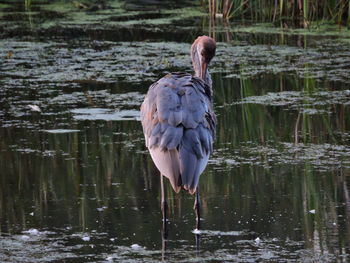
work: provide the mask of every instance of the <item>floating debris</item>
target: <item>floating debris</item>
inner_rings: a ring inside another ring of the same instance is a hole
[[[243,231],[227,231],[209,230],[200,230],[196,229],[192,231],[192,233],[197,234],[201,234],[209,236],[240,236],[245,235],[247,234]]]
[[[71,133],[81,132],[79,131],[81,130],[71,129],[53,129],[51,130],[44,130],[44,132],[55,134]]]
[[[104,207],[97,208],[97,211],[101,212],[107,209],[109,207],[105,206],[102,206]]]
[[[38,230],[33,228],[25,231],[22,232],[30,235],[38,235],[42,233]]]
[[[38,112],[42,112],[39,106],[35,105],[26,105],[33,111]]]
[[[90,241],[91,237],[90,239],[90,236],[85,236],[81,238],[83,239],[82,240],[86,242]]]
[[[26,235],[22,235],[21,238],[22,240],[26,240],[30,239],[30,237]]]
[[[139,245],[137,244],[132,244],[131,247],[133,250],[138,250],[143,248]]]

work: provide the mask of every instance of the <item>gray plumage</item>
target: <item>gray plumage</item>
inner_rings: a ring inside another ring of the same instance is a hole
[[[175,192],[179,192],[181,188],[188,190],[192,195],[196,191],[200,175],[204,170],[208,162],[209,156],[213,150],[213,143],[215,136],[216,118],[213,111],[211,81],[209,73],[205,67],[205,77],[200,78],[201,75],[194,65],[196,76],[185,73],[172,73],[167,75],[151,85],[143,103],[141,107],[141,120],[145,137],[146,145],[150,152],[152,158],[160,173],[169,179]],[[194,64],[196,61],[197,51],[199,44],[198,39],[202,38],[202,43],[204,37],[199,37],[192,46],[192,59]]]

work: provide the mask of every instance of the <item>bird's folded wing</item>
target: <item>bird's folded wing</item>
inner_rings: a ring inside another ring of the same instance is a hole
[[[191,189],[197,186],[200,173],[202,173],[207,163],[209,155],[212,151],[212,145],[215,133],[215,127],[216,121],[215,116],[212,110],[212,103],[206,91],[204,82],[187,74],[178,75],[172,74],[166,76],[151,86],[141,107],[141,120],[145,136],[146,145],[150,150],[153,159],[160,172],[169,178],[172,183],[174,189],[182,184],[186,188]],[[178,173],[181,174],[182,180],[181,182]]]

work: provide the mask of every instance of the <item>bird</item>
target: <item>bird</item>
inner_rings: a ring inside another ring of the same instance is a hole
[[[196,214],[196,229],[200,229],[200,211],[201,207],[198,185],[200,176],[205,169],[210,155],[213,151],[213,145],[217,122],[213,107],[213,101],[212,80],[208,68],[211,61],[215,55],[216,49],[216,41],[209,36],[199,36],[192,44],[190,52],[194,74],[179,72],[169,73],[151,85],[141,106],[141,121],[146,145],[153,161],[160,173],[161,195],[161,208],[163,219],[163,231],[166,226],[167,206],[163,177],[168,178],[174,191],[178,193],[181,189],[188,191],[191,195],[195,195],[194,209]]]

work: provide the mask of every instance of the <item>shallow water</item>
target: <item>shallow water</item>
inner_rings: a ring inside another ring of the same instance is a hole
[[[62,1],[25,6],[21,0],[16,4],[0,0],[0,45],[1,49],[0,84],[0,262],[143,262],[147,261],[192,262],[348,262],[350,258],[350,123],[349,114],[350,88],[349,60],[350,50],[349,34],[346,29],[330,28],[319,30],[282,30],[247,22],[234,21],[228,26],[217,21],[214,29],[198,6],[189,6],[184,0],[175,5],[170,1],[148,5],[147,11],[140,8],[141,1],[109,1],[105,8],[97,11],[80,9]],[[215,34],[218,44],[217,55],[212,63],[215,109],[218,116],[218,127],[214,153],[200,182],[203,210],[203,228],[198,236],[194,231],[193,197],[185,193],[175,195],[168,184],[169,210],[169,238],[162,241],[161,226],[159,175],[146,150],[139,118],[139,107],[150,84],[165,73],[173,71],[191,71],[189,52],[190,44],[198,34]]]

